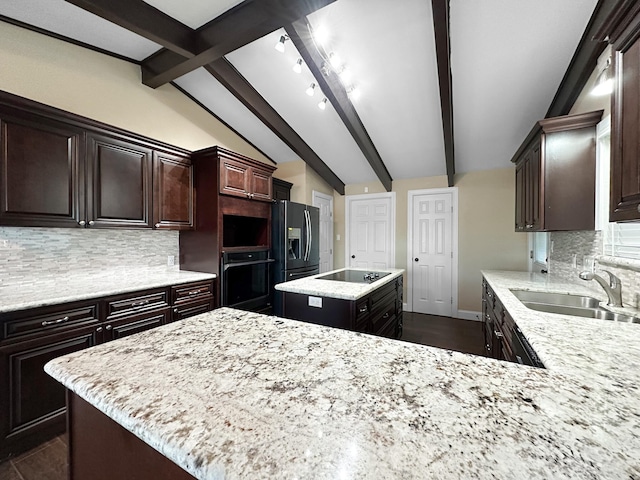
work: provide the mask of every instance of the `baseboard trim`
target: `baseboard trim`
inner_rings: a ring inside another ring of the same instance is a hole
[[[458,313],[457,318],[476,321],[481,321],[481,312],[470,311],[464,310],[458,310]]]

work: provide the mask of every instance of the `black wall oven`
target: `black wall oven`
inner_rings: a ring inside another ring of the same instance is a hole
[[[249,251],[223,251],[221,267],[222,275],[221,283],[222,291],[221,305],[240,309],[266,313],[270,313],[271,307],[271,288],[270,281],[271,275],[270,268],[274,260],[269,257],[269,250],[253,250]]]

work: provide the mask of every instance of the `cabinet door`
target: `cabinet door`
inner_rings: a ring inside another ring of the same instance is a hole
[[[610,205],[610,222],[640,219],[640,144],[638,140],[640,133],[640,117],[637,112],[640,101],[640,36],[640,29],[636,28],[634,34],[628,38],[624,38],[614,45],[614,59],[613,63],[616,81],[612,104],[612,151]]]
[[[539,141],[532,146],[527,171],[528,174],[527,185],[529,189],[527,212],[528,212],[528,225],[532,225],[528,230],[539,231],[544,229],[543,217],[544,213],[542,206],[542,186],[543,182],[542,169],[541,142]]]
[[[526,226],[525,215],[526,193],[525,175],[527,163],[523,160],[518,163],[516,167],[516,187],[515,210],[515,231],[524,231]]]
[[[189,158],[154,152],[153,182],[154,186],[154,228],[176,230],[193,230],[194,211],[193,167]]]
[[[222,157],[219,162],[220,172],[220,193],[228,195],[238,196],[246,198],[250,196],[251,182],[251,168],[247,165],[238,161]]]
[[[272,176],[269,171],[253,168],[250,170],[251,180],[251,198],[255,200],[270,201],[272,200]]]
[[[84,218],[84,179],[83,161],[84,151],[82,131],[60,122],[24,114],[11,115],[0,112],[0,193],[0,225],[31,226],[77,227]]]
[[[88,164],[88,190],[87,195],[88,225],[92,227],[152,227],[152,172],[151,167],[152,157],[150,149],[117,139],[88,132],[87,136]]]
[[[0,349],[0,381],[2,386],[0,396],[0,452],[4,455],[22,450],[27,446],[39,443],[51,436],[63,432],[65,427],[65,389],[61,384],[44,372],[43,368],[46,363],[54,358],[90,347],[97,343],[97,327],[91,326],[69,331],[59,334],[49,335],[25,342],[5,342]]]

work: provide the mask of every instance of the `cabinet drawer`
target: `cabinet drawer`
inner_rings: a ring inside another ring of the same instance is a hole
[[[190,302],[203,299],[206,297],[213,296],[213,281],[203,281],[205,282],[192,283],[181,285],[171,287],[171,304],[174,305],[181,303]]]
[[[170,312],[168,308],[159,311],[155,310],[126,318],[122,318],[114,322],[110,322],[104,327],[106,332],[107,340],[114,340],[138,333],[144,331],[161,326],[169,322]]]
[[[372,305],[371,306],[372,310],[375,309],[378,303],[391,293],[396,293],[396,283],[397,282],[393,281],[381,287],[375,291],[371,295],[371,301]]]
[[[185,319],[189,317],[204,313],[209,311],[213,309],[213,300],[211,297],[209,300],[205,300],[197,302],[183,303],[178,306],[175,306],[172,311],[172,321],[176,321]]]
[[[384,331],[390,322],[395,319],[396,309],[395,297],[391,296],[391,302],[387,302],[384,309],[379,309],[376,313],[372,313],[372,331],[374,334],[378,334]]]
[[[98,307],[96,303],[91,304],[69,305],[61,305],[53,307],[41,308],[14,313],[7,314],[7,318],[2,325],[2,339],[11,339],[33,334],[53,334],[67,329],[98,323]]]
[[[135,314],[141,311],[158,308],[167,307],[168,305],[167,292],[166,288],[161,290],[156,290],[146,291],[142,293],[138,292],[132,295],[123,295],[106,300],[106,320],[123,316]]]

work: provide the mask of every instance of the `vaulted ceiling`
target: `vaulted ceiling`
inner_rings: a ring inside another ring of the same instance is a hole
[[[582,64],[573,57],[578,46],[590,43],[588,35],[582,38],[592,16],[607,0],[340,0],[57,0],[0,0],[0,19],[70,40],[140,64],[143,82],[153,88],[171,82],[231,127],[276,163],[304,160],[341,194],[345,185],[378,180],[390,191],[392,180],[444,175],[454,184],[454,174],[505,167],[536,121],[545,117],[569,66],[594,69],[596,46]],[[337,75],[344,66],[351,79],[345,82]],[[284,53],[273,48],[283,36]],[[300,74],[291,68],[302,59]],[[313,84],[313,97],[304,93]],[[337,68],[329,66],[338,56]]]

